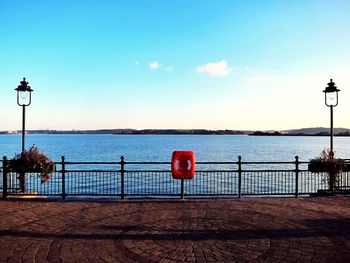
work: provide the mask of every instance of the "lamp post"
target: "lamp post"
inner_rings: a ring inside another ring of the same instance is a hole
[[[330,148],[331,160],[333,161],[334,156],[333,145],[333,107],[336,107],[338,104],[338,92],[340,91],[335,85],[335,84],[332,79],[331,79],[327,87],[323,91],[325,94],[325,102],[326,106],[330,107]]]
[[[17,91],[17,104],[22,107],[22,154],[25,150],[25,107],[30,105],[31,103],[31,92],[33,91],[29,85],[25,78],[23,78],[23,79],[15,90]],[[24,174],[20,174],[19,178],[20,190],[25,193],[25,174],[23,173]]]

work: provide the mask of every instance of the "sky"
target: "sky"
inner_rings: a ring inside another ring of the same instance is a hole
[[[24,76],[32,88],[32,103],[26,110],[26,128],[68,130],[116,128],[154,129],[223,129],[246,130],[281,130],[306,127],[329,127],[329,109],[324,103],[324,90],[331,77],[339,89],[339,104],[334,110],[334,127],[350,128],[350,51],[350,1],[280,0],[226,0],[209,1],[201,0],[121,0],[117,1],[73,0],[64,1],[54,0],[33,1],[2,0],[0,7],[0,130],[21,130],[22,109],[17,105],[15,89]]]

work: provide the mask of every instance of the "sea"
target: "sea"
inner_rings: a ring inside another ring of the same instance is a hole
[[[279,162],[294,161],[295,156],[299,156],[299,161],[306,161],[319,155],[322,150],[329,148],[330,137],[302,136],[258,136],[236,135],[132,135],[66,134],[62,135],[52,134],[28,134],[26,138],[26,148],[35,145],[44,152],[54,161],[59,162],[64,155],[66,161],[77,162],[118,162],[123,155],[126,162],[167,162],[171,160],[172,152],[176,150],[193,150],[197,161],[204,162],[235,162],[240,155],[245,162],[258,162],[273,161]],[[0,135],[0,157],[5,156],[9,159],[21,151],[21,135]],[[334,148],[336,157],[350,159],[350,137],[334,137]]]

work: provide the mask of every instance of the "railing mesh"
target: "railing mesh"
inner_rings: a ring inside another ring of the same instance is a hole
[[[194,196],[219,195],[225,196],[226,195],[231,195],[233,196],[238,195],[238,176],[237,172],[221,171],[201,171],[196,173],[193,180],[186,180],[184,186],[185,184],[185,194]]]
[[[120,173],[116,171],[71,171],[66,173],[65,178],[65,193],[68,195],[99,195],[114,196],[120,194]]]
[[[242,194],[245,195],[291,195],[295,193],[295,172],[291,171],[248,171],[242,173]]]
[[[167,195],[169,196],[173,195],[177,195],[180,191],[180,186],[179,181],[173,180],[169,171],[126,171],[125,174],[125,195],[151,196]]]

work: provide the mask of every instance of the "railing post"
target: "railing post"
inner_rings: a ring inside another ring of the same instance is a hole
[[[7,158],[5,155],[3,158],[3,194],[2,199],[4,199],[4,201],[7,197]]]
[[[121,156],[121,163],[120,161],[121,168],[121,172],[120,170],[121,174],[121,199],[124,199],[125,195],[124,190],[124,174],[125,170],[124,168],[125,164],[124,160],[124,156]]]
[[[66,191],[65,182],[65,177],[66,173],[65,166],[65,158],[63,155],[61,158],[62,177],[62,199],[64,200],[66,196],[66,194],[65,189]]]
[[[241,156],[238,156],[238,198],[241,198],[242,194],[242,163],[241,158],[242,160]]]
[[[299,157],[297,156],[295,156],[295,198],[298,198],[299,194],[299,162],[300,164],[299,160]]]
[[[184,199],[184,179],[181,179],[181,191],[180,195],[181,199]]]

